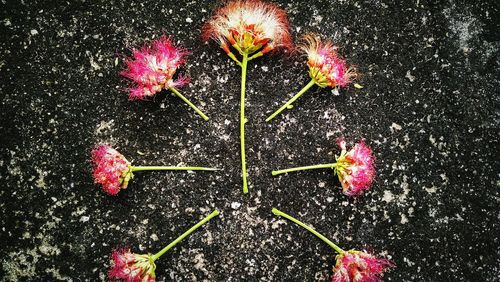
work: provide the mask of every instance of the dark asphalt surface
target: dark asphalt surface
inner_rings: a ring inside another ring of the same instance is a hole
[[[362,72],[362,91],[351,87],[334,96],[331,90],[314,88],[295,103],[295,107],[267,124],[264,119],[309,81],[303,56],[267,56],[250,62],[247,87],[247,152],[250,194],[241,194],[239,143],[239,106],[240,70],[213,41],[207,45],[200,40],[200,28],[216,6],[214,1],[71,1],[58,3],[45,1],[1,1],[0,6],[0,174],[1,276],[4,281],[104,280],[113,247],[126,244],[139,253],[156,252],[217,207],[222,213],[157,261],[157,280],[202,281],[330,281],[336,254],[324,243],[296,226],[272,215],[273,206],[306,222],[345,249],[365,249],[392,259],[398,266],[384,276],[386,281],[499,281],[499,185],[500,19],[495,1],[397,1],[276,1],[288,12],[294,39],[308,31],[336,40],[342,55]],[[182,91],[211,118],[205,123],[179,99],[164,91],[151,101],[128,101],[123,88],[129,83],[118,75],[129,47],[138,46],[164,34],[173,36],[175,42],[191,50],[191,55],[180,71],[193,79]],[[357,200],[342,195],[339,182],[330,171],[309,171],[273,177],[270,172],[274,169],[332,161],[339,152],[334,140],[343,135],[350,144],[364,137],[377,156],[377,176],[373,188]],[[98,142],[109,142],[137,165],[190,165],[224,167],[222,172],[139,172],[128,188],[116,197],[107,196],[91,180],[90,149]]]

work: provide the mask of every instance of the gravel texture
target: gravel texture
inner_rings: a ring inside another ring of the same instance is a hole
[[[365,249],[392,259],[398,267],[384,276],[385,281],[500,281],[499,213],[500,159],[499,151],[500,20],[497,1],[353,1],[275,1],[288,12],[294,39],[306,32],[317,32],[338,42],[341,54],[361,71],[362,91],[352,87],[335,92],[315,87],[296,102],[294,108],[267,124],[264,119],[309,81],[303,56],[267,56],[250,62],[247,87],[247,153],[250,193],[244,196],[241,191],[239,144],[239,106],[240,70],[215,43],[202,43],[199,30],[216,6],[215,1],[0,1],[0,157],[0,253],[1,257],[0,277],[5,281],[86,281],[105,280],[110,253],[115,246],[127,245],[139,253],[155,252],[216,208],[222,213],[157,261],[157,280],[202,281],[298,281],[330,280],[336,255],[326,244],[289,222],[275,217],[270,210],[274,206],[308,223],[344,248]],[[175,42],[191,50],[191,55],[181,71],[193,79],[182,91],[211,118],[206,123],[179,99],[164,91],[152,101],[128,101],[124,89],[128,82],[118,75],[130,47],[138,46],[164,34],[173,36]],[[339,182],[330,171],[308,171],[273,177],[270,172],[274,169],[332,161],[339,152],[334,140],[343,135],[351,144],[364,137],[377,156],[377,177],[372,190],[356,200],[342,195]],[[138,172],[127,190],[114,197],[107,196],[92,182],[89,150],[98,142],[109,142],[137,165],[199,165],[225,168],[220,172]]]

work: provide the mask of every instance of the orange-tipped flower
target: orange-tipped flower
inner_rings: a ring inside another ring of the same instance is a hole
[[[251,54],[260,50],[263,54],[280,47],[290,48],[292,44],[286,12],[274,4],[265,2],[258,0],[251,0],[245,1],[237,0],[228,3],[216,11],[214,16],[206,23],[203,29],[203,37],[206,42],[211,38],[218,42],[228,55],[230,52],[228,44],[232,46],[239,51],[246,54]]]
[[[355,68],[347,66],[345,60],[339,58],[335,47],[331,41],[322,41],[317,34],[309,34],[304,37],[304,43],[299,48],[307,54],[308,58],[309,74],[318,86],[323,87],[336,87],[338,86],[343,87],[348,85],[356,76]]]

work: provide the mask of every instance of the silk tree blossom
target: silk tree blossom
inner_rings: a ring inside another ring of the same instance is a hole
[[[133,253],[127,248],[118,249],[113,251],[111,255],[111,267],[108,273],[109,280],[120,280],[128,282],[154,282],[156,279],[155,270],[156,268],[155,261],[189,235],[214,217],[218,215],[220,211],[216,210],[185,232],[156,254],[137,254]]]
[[[145,282],[155,282],[155,272],[156,266],[151,255],[146,255],[131,253],[129,249],[123,249],[118,249],[113,251],[111,257],[111,268],[108,273],[109,278],[112,280],[116,280],[121,279],[128,282],[138,281]]]
[[[365,252],[353,250],[349,250],[337,255],[335,267],[333,269],[333,273],[332,282],[378,282],[382,281],[382,276],[385,271],[394,266],[394,263],[389,260],[378,258],[371,254]]]
[[[336,264],[333,270],[332,282],[380,282],[384,272],[390,268],[395,266],[392,261],[378,258],[368,253],[355,250],[346,251],[341,248],[311,227],[291,216],[273,207],[272,211],[275,215],[283,217],[302,227],[316,236],[329,245],[333,250],[339,254],[336,257]]]
[[[152,170],[192,170],[214,171],[219,169],[202,167],[187,167],[165,166],[134,166],[119,152],[107,144],[100,144],[95,146],[91,153],[91,158],[93,166],[93,177],[95,182],[101,185],[104,191],[110,195],[117,195],[121,189],[126,189],[130,180],[134,177],[133,172]]]
[[[180,65],[184,63],[187,51],[181,48],[177,48],[172,44],[171,40],[164,36],[159,39],[152,42],[150,46],[145,46],[140,49],[134,49],[132,57],[125,60],[127,67],[120,74],[132,80],[135,84],[130,88],[130,100],[143,99],[153,96],[163,89],[182,86],[189,81],[185,78],[181,77],[179,80],[175,81],[173,77]]]
[[[132,57],[125,60],[127,68],[119,74],[134,81],[129,89],[129,100],[142,100],[155,95],[163,89],[167,89],[171,91],[185,102],[207,121],[209,118],[177,90],[177,88],[183,86],[189,82],[188,78],[184,76],[179,76],[177,80],[174,80],[174,76],[178,69],[185,61],[185,57],[188,52],[182,48],[175,47],[169,38],[164,36],[159,39],[154,41],[149,45],[143,47],[132,51]]]
[[[354,145],[352,149],[348,151],[346,149],[346,142],[343,138],[337,140],[337,143],[342,150],[340,155],[337,159],[337,162],[335,168],[335,172],[338,176],[342,186],[344,194],[351,196],[361,195],[363,192],[371,187],[375,174],[375,168],[374,164],[375,160],[371,148],[361,141]]]
[[[341,138],[336,141],[342,150],[340,156],[336,157],[336,162],[316,165],[298,167],[280,170],[272,171],[272,175],[277,175],[290,172],[315,169],[333,169],[335,174],[337,174],[342,186],[343,193],[348,196],[357,196],[362,195],[364,191],[370,189],[375,175],[375,168],[374,164],[375,160],[371,148],[362,141],[355,144],[351,150],[347,151],[345,139]]]
[[[289,25],[286,12],[274,4],[258,0],[246,0],[248,1],[235,0],[216,10],[212,18],[204,25],[202,35],[204,40],[214,39],[232,60],[233,60],[242,68],[241,83],[240,106],[240,140],[243,192],[248,194],[248,190],[245,153],[245,138],[244,127],[247,120],[245,116],[245,89],[247,68],[248,62],[265,54],[272,50],[291,48],[292,42],[289,30]],[[240,61],[231,50],[231,47],[239,52],[242,58]]]
[[[129,181],[133,176],[131,169],[131,163],[121,154],[110,146],[105,144],[102,144],[95,147],[91,153],[93,166],[93,176],[95,182],[101,184],[105,192],[111,195],[116,195],[122,189],[126,189]]]
[[[232,54],[230,47],[231,46],[242,54],[250,55],[260,50],[259,56],[278,48],[291,48],[292,44],[292,40],[289,31],[289,24],[286,12],[274,4],[262,1],[256,0],[241,1],[237,0],[228,3],[216,11],[214,15],[205,25],[203,29],[203,37],[206,42],[211,38],[218,42],[223,50],[229,55]]]
[[[357,75],[356,71],[354,67],[348,67],[346,61],[338,56],[336,48],[331,41],[322,41],[318,35],[312,34],[304,35],[303,42],[299,47],[307,56],[307,64],[309,68],[309,75],[311,79],[308,84],[304,87],[293,97],[280,108],[268,117],[265,121],[270,121],[284,110],[293,108],[293,103],[313,86],[316,85],[322,88],[329,87],[346,87],[354,80]]]
[[[356,76],[356,70],[352,67],[347,67],[345,59],[340,59],[336,51],[337,47],[335,47],[331,41],[322,41],[316,34],[309,34],[304,37],[304,44],[299,47],[302,51],[306,53],[308,59],[307,64],[309,68],[309,74],[312,80],[319,86],[323,88],[326,87],[345,87],[350,83],[351,83]]]

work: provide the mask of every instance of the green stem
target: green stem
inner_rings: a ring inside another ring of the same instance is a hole
[[[154,261],[158,259],[160,257],[166,252],[173,247],[182,240],[193,232],[198,228],[207,222],[214,217],[220,214],[219,213],[219,212],[220,211],[216,210],[192,227],[160,251],[154,255],[152,257],[153,262]]]
[[[238,60],[234,54],[234,53],[231,52],[227,54],[230,58],[236,62],[239,66],[242,66],[241,62]]]
[[[258,51],[260,52],[255,53],[250,57],[249,57],[248,61],[249,61],[262,56],[265,54],[261,52],[263,51]]]
[[[314,79],[310,79],[312,80],[305,86],[294,96],[286,103],[280,108],[272,114],[266,119],[267,122],[271,120],[279,114],[284,110],[288,108],[291,108],[292,103],[296,100],[314,85],[315,83]]]
[[[131,168],[132,172],[141,171],[162,170],[173,170],[194,171],[214,171],[221,170],[216,168],[198,167],[186,167],[166,166],[132,166]]]
[[[312,228],[298,220],[287,214],[282,212],[275,208],[273,208],[272,211],[275,215],[281,216],[291,221],[304,228],[315,235],[330,246],[331,247],[337,252],[341,255],[344,251],[339,247],[328,239],[316,231]]]
[[[248,58],[248,54],[244,53],[242,61],[241,89],[240,112],[240,135],[241,157],[242,174],[243,182],[243,193],[248,193],[247,176],[246,168],[245,153],[245,140],[244,127],[247,120],[245,116],[245,89],[246,77]]]
[[[242,51],[242,50],[239,46],[238,44],[233,44],[232,47],[236,49],[240,54],[240,55],[244,56],[246,53]]]
[[[274,171],[272,171],[272,175],[276,175],[285,173],[298,171],[316,169],[321,169],[328,168],[332,169],[337,166],[337,163],[329,163],[327,164],[322,164],[307,166],[298,167],[280,170]]]
[[[206,121],[210,120],[209,119],[205,114],[192,103],[175,88],[174,87],[170,87],[172,88],[169,88],[174,94],[180,98],[186,103],[193,109]]]

